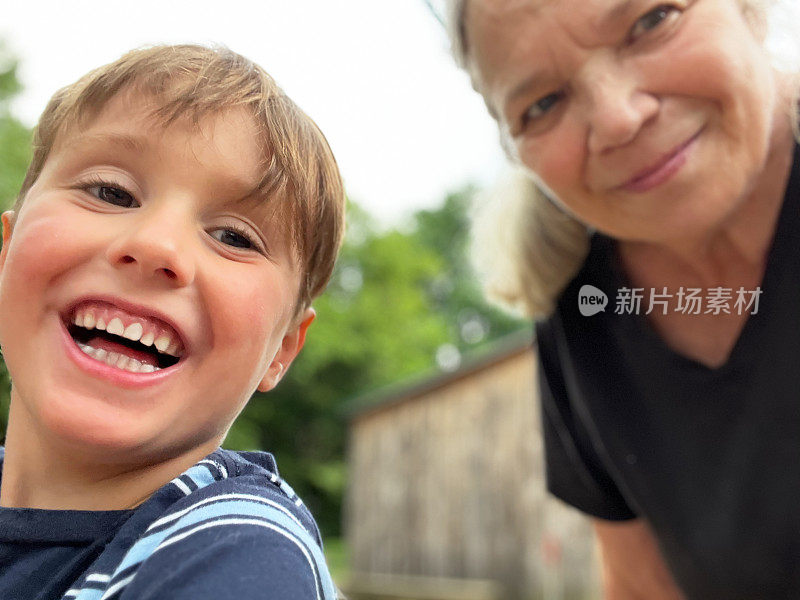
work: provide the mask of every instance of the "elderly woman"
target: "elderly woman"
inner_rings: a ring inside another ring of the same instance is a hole
[[[765,49],[766,7],[756,0],[466,0],[450,2],[453,46],[498,124],[505,149],[534,182],[521,203],[506,206],[502,234],[512,271],[494,265],[500,294],[523,305],[536,319],[548,488],[558,497],[592,516],[601,546],[607,598],[743,598],[800,598],[800,160],[793,135],[796,79],[775,69]]]

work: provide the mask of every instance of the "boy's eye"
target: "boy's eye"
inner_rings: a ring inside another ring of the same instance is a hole
[[[120,188],[108,185],[98,185],[87,188],[87,191],[102,201],[118,206],[128,208],[137,206],[137,203],[131,194]]]
[[[211,236],[213,237],[222,243],[234,247],[246,249],[254,249],[255,246],[246,232],[234,227],[225,227],[227,228],[216,229],[211,232]]]
[[[654,29],[662,23],[672,14],[677,12],[677,8],[671,5],[660,5],[647,13],[636,21],[630,31],[628,38],[629,43],[634,41],[649,31]]]

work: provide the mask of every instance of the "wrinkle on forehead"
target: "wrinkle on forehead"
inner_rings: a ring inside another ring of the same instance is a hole
[[[471,11],[475,11],[477,17],[499,20],[510,16],[535,15],[549,0],[468,0],[465,5],[465,19],[469,18]]]
[[[504,103],[517,93],[513,90],[524,90],[534,86],[537,81],[573,71],[589,52],[604,44],[621,16],[631,12],[631,8],[641,4],[643,0],[470,0],[468,5],[472,10],[465,14],[465,33],[469,44],[471,73],[475,87],[484,97],[493,115],[502,113]]]
[[[537,42],[529,34],[529,23],[540,16],[541,10],[544,6],[551,4],[553,0],[470,0],[466,3],[464,17],[464,30],[469,58],[470,70],[475,88],[483,95],[490,111],[496,119],[501,108],[492,94],[497,78],[510,64],[521,63],[514,56],[531,56],[531,47]]]

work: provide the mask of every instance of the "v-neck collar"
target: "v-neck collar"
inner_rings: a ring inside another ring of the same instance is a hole
[[[792,260],[791,255],[800,255],[800,245],[792,239],[800,233],[800,153],[797,142],[794,146],[793,160],[784,197],[768,254],[763,277],[760,286],[762,293],[759,299],[759,309],[757,315],[749,315],[736,340],[726,361],[718,367],[711,367],[699,361],[684,355],[670,347],[642,314],[626,315],[630,318],[620,318],[622,315],[610,314],[605,317],[614,321],[612,325],[623,328],[623,335],[646,340],[665,359],[684,367],[719,376],[723,376],[740,365],[752,359],[754,354],[762,345],[759,340],[764,328],[761,324],[768,321],[771,314],[780,309],[782,304],[781,281],[782,272]],[[599,267],[607,274],[609,288],[615,290],[632,286],[622,268],[618,257],[616,240],[597,232],[592,237],[592,253],[597,252],[601,258]]]

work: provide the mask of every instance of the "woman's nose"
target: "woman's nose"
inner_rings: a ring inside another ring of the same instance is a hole
[[[124,271],[130,276],[136,275],[145,280],[161,280],[177,287],[189,285],[194,280],[195,272],[192,247],[193,229],[188,225],[189,219],[185,212],[166,205],[162,207],[150,206],[120,217],[127,219],[125,226],[108,248],[106,254],[107,258],[111,265]]]
[[[658,98],[644,90],[636,74],[609,59],[587,66],[583,83],[586,94],[587,119],[589,128],[588,139],[589,150],[593,153],[604,153],[627,144],[634,140],[644,125],[657,115],[659,108]]]

